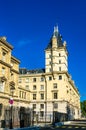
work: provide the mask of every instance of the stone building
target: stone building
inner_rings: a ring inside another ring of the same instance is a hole
[[[53,34],[48,45],[45,50],[45,68],[43,69],[28,70],[24,68],[20,68],[19,82],[18,87],[20,88],[19,93],[19,100],[22,100],[27,93],[27,92],[24,94],[24,90],[30,91],[29,104],[28,104],[31,109],[33,109],[34,117],[34,121],[36,117],[38,117],[37,120],[44,122],[55,122],[59,121],[76,119],[80,118],[80,96],[79,92],[72,79],[71,76],[68,71],[68,53],[66,45],[66,41],[62,42],[62,37],[58,30],[58,27],[55,27],[54,30]]]
[[[9,43],[6,41],[6,37],[0,37],[0,123],[1,123],[0,127],[5,127],[7,124],[8,128],[11,123],[9,122],[12,118],[14,122],[11,122],[16,124],[18,125],[20,119],[19,118],[19,112],[18,114],[19,110],[20,106],[19,107],[20,103],[19,105],[20,102],[22,107],[23,106],[25,105],[27,107],[29,103],[30,99],[29,98],[29,94],[30,96],[28,89],[26,92],[26,89],[19,87],[18,87],[19,71],[19,67],[20,61],[13,56],[12,55],[13,46]],[[20,89],[22,93],[22,89],[23,91],[23,99],[19,100],[19,93]],[[13,107],[13,109],[11,112],[11,108]],[[27,96],[26,94],[27,91]]]
[[[76,119],[80,118],[80,97],[79,92],[74,83],[68,71],[68,54],[65,40],[64,43],[60,34],[58,30],[58,27],[55,27],[54,30],[53,34],[48,45],[45,50],[45,68],[43,69],[28,70],[25,68],[19,68],[20,61],[13,56],[12,55],[13,46],[9,43],[7,42],[6,37],[0,37],[0,120],[1,126],[11,127],[12,129],[12,125],[14,126],[19,125],[22,127],[30,125],[34,125],[33,124],[35,120],[35,123],[43,122],[48,123],[55,122],[59,121]]]

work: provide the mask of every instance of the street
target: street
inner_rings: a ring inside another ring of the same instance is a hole
[[[32,126],[34,127],[29,127],[25,128],[27,127],[23,128],[17,128],[14,130],[86,130],[86,120],[78,120],[74,121],[71,121],[70,124],[63,125],[61,126],[57,126],[53,127],[52,125],[48,125],[44,127],[42,126],[43,127]],[[9,130],[5,128],[4,128],[0,128],[0,130]]]
[[[67,125],[60,126],[52,127],[52,126],[44,128],[41,128],[41,130],[86,130],[86,120],[79,120],[75,121],[71,121],[71,123]]]

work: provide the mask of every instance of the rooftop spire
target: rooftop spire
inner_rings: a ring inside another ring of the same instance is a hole
[[[58,32],[58,26],[54,26],[54,33],[57,32]]]
[[[54,26],[54,31],[53,36],[55,37],[56,35],[56,38],[59,31],[58,30],[58,26]]]

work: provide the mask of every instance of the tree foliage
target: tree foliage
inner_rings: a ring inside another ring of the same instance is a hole
[[[85,100],[81,102],[81,111],[82,117],[86,117],[86,100]]]

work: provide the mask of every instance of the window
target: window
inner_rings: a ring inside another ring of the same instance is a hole
[[[40,88],[42,90],[44,90],[44,85],[41,85]]]
[[[54,83],[53,86],[53,88],[57,88],[57,83]]]
[[[26,85],[25,87],[28,91],[29,89],[29,85]]]
[[[57,92],[55,92],[54,95],[54,99],[57,99]]]
[[[15,74],[11,73],[11,80],[14,80],[14,75]]]
[[[51,65],[51,63],[53,62],[49,61],[49,65]]]
[[[61,56],[60,52],[59,54],[59,58]]]
[[[67,92],[68,93],[69,93],[68,89]]]
[[[2,82],[0,82],[0,92],[4,92],[4,83]]]
[[[22,81],[21,77],[18,82],[21,83]]]
[[[40,94],[40,99],[44,99],[44,94]]]
[[[24,99],[26,99],[26,92],[24,92]]]
[[[36,111],[33,111],[33,117],[37,116],[36,115]]]
[[[36,94],[33,94],[33,100],[36,100]]]
[[[44,108],[44,104],[40,104],[40,109],[43,109]]]
[[[59,64],[61,64],[61,60],[59,60]]]
[[[33,109],[36,109],[36,104],[33,104]]]
[[[54,103],[54,109],[57,109],[58,108],[58,104],[56,103]]]
[[[61,71],[61,67],[59,67],[59,71]]]
[[[28,83],[29,82],[29,78],[26,78],[25,82]]]
[[[59,80],[62,80],[62,75],[59,75]]]
[[[52,77],[50,75],[49,80],[52,80]]]
[[[44,81],[44,77],[41,77],[40,81],[43,82]]]
[[[51,70],[53,69],[49,68],[49,72],[51,72]]]
[[[19,97],[25,99],[26,99],[26,92],[22,91],[19,91]]]
[[[22,99],[24,94],[22,91]]]
[[[51,54],[50,53],[49,58],[51,58]]]
[[[19,91],[19,96],[21,99],[21,91]]]
[[[33,90],[36,90],[36,85],[33,85]]]
[[[44,111],[40,111],[40,117],[43,117],[44,115]]]
[[[5,69],[6,68],[2,67],[2,72],[3,76],[5,73]]]
[[[5,61],[6,59],[6,52],[2,52],[2,60]]]
[[[33,82],[36,82],[36,78],[33,78]]]

